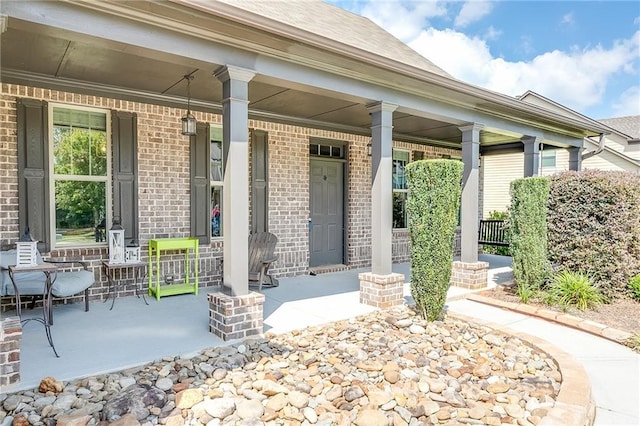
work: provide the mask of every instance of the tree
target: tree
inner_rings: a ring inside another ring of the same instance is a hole
[[[106,132],[83,129],[70,129],[66,127],[55,127],[54,132],[54,173],[56,174],[55,193],[57,225],[63,227],[93,227],[105,213],[106,195],[106,185],[104,180],[95,181],[95,177],[102,177],[107,175],[106,140]]]

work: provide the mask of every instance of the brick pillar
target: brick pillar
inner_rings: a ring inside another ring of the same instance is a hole
[[[20,382],[20,349],[22,333],[22,329],[19,317],[9,317],[0,321],[0,393],[5,386],[14,384]]]
[[[403,304],[404,274],[393,273],[386,275],[379,275],[368,272],[359,274],[360,286],[360,303],[380,308],[386,308]]]
[[[469,289],[478,289],[487,287],[488,279],[488,274],[489,262],[474,262],[470,263],[459,261],[454,261],[452,265],[451,285]]]
[[[255,292],[240,296],[232,296],[219,292],[208,294],[210,310],[209,320],[210,326],[210,332],[221,338],[225,341],[231,340],[242,339],[252,336],[261,335],[263,332],[263,307],[265,300],[265,295]]]

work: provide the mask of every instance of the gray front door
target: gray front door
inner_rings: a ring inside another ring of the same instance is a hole
[[[310,232],[310,266],[317,266],[343,263],[344,228],[343,215],[343,163],[338,161],[311,159],[310,164],[310,209],[311,213]]]

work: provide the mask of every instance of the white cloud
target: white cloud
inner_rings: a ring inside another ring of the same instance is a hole
[[[569,12],[563,16],[561,20],[561,24],[565,24],[572,25],[575,23],[574,13],[573,12]]]
[[[640,115],[640,86],[632,86],[622,93],[617,101],[613,105],[613,109],[616,117],[629,116],[633,116]]]
[[[602,102],[607,87],[607,83],[621,73],[637,75],[638,71],[634,67],[640,45],[640,30],[630,39],[618,41],[609,49],[598,46],[580,50],[576,48],[568,52],[556,50],[539,55],[529,61],[510,62],[494,57],[485,41],[477,37],[471,37],[456,31],[427,29],[408,44],[414,49],[457,78],[470,83],[512,96],[520,95],[527,90],[533,90],[553,100],[580,112]],[[621,97],[620,101],[621,109],[625,107],[627,101]],[[634,97],[632,90],[627,96]]]
[[[502,35],[502,31],[498,30],[494,27],[490,25],[485,33],[484,38],[486,40],[492,40],[490,41],[496,40]]]
[[[428,1],[406,2],[385,1],[375,2],[368,2],[359,13],[376,23],[399,39],[405,42],[416,37],[428,23],[430,18],[447,16],[447,10],[444,2],[440,1]]]
[[[489,14],[493,7],[493,3],[485,1],[467,1],[462,7],[454,22],[455,27],[464,27],[471,23],[478,21],[488,14]]]

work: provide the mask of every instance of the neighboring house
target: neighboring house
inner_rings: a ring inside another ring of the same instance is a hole
[[[603,141],[605,147],[601,146],[600,137],[585,137],[581,163],[581,169],[619,170],[640,173],[640,116],[633,116],[598,120],[598,122],[606,131]],[[506,212],[510,203],[509,187],[512,181],[525,176],[522,149],[515,149],[510,152],[505,151],[489,153],[481,158],[482,191],[482,201],[481,214],[483,218],[488,218],[493,211]],[[570,169],[570,160],[568,151],[549,145],[540,145],[538,170],[535,174],[545,176]],[[519,98],[524,101],[546,108],[564,116],[579,117],[596,122],[548,99],[530,90]]]
[[[44,251],[55,256],[85,258],[95,270],[100,283],[91,291],[94,298],[105,298],[108,288],[97,267],[108,256],[106,243],[93,231],[104,219],[108,230],[116,218],[123,224],[127,238],[141,242],[144,260],[149,239],[192,236],[200,239],[200,282],[203,287],[224,282],[234,297],[247,294],[247,241],[249,232],[268,230],[279,237],[274,275],[306,274],[312,267],[370,267],[374,276],[390,276],[392,261],[408,261],[409,243],[404,205],[407,195],[403,169],[409,161],[426,158],[459,158],[464,162],[465,174],[461,213],[461,254],[463,263],[476,265],[480,152],[497,153],[524,146],[528,154],[520,161],[525,169],[534,168],[536,145],[552,145],[569,153],[574,169],[585,137],[596,137],[608,128],[583,116],[566,116],[522,100],[485,90],[455,79],[367,19],[320,1],[278,2],[177,0],[158,2],[84,1],[1,2],[0,179],[0,230],[3,244],[13,243],[28,224]],[[188,106],[198,121],[196,136],[181,135],[181,118]],[[179,269],[180,260],[167,256],[162,263]],[[186,75],[192,76],[188,104]],[[221,277],[220,259],[226,267]]]

